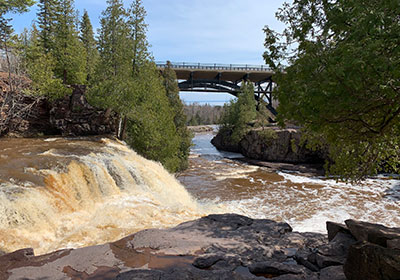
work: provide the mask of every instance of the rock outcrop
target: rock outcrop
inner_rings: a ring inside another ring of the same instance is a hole
[[[293,232],[291,227],[286,223],[280,223],[265,219],[255,220],[240,215],[227,214],[223,215],[212,215],[193,221],[184,223],[174,228],[161,230],[155,229],[144,230],[113,243],[72,250],[68,249],[41,256],[34,256],[31,248],[0,256],[0,279],[257,279],[262,276],[281,280],[286,279],[345,280],[342,268],[342,250],[336,250],[336,245],[345,243],[343,237],[331,244],[323,234]]]
[[[197,220],[184,223],[170,229],[151,229],[142,231],[115,242],[107,244],[77,249],[67,249],[41,256],[34,256],[33,249],[24,249],[0,257],[0,279],[118,279],[122,280],[143,279],[216,279],[260,279],[271,278],[279,280],[343,280],[347,279],[368,280],[393,280],[400,279],[400,263],[399,250],[384,247],[364,240],[366,236],[374,236],[373,240],[381,240],[392,241],[397,239],[400,229],[391,229],[378,225],[352,221],[346,221],[347,226],[328,222],[327,226],[330,242],[325,234],[293,232],[291,227],[286,223],[280,223],[264,219],[255,219],[233,214],[211,215]],[[382,238],[375,239],[377,231]],[[357,223],[357,233],[353,234]]]
[[[347,220],[346,223],[348,229],[358,242],[350,246],[348,256],[344,268],[347,279],[352,280],[364,279],[375,280],[396,280],[400,279],[400,249],[399,245],[400,237],[400,228],[389,228],[385,226],[351,220]]]
[[[61,135],[68,136],[82,136],[95,135],[112,134],[116,132],[117,119],[117,115],[110,110],[100,110],[90,105],[85,98],[85,86],[74,86],[72,96],[67,96],[54,102],[50,111],[50,124],[56,129],[61,132]]]
[[[108,110],[100,110],[89,105],[84,95],[85,90],[84,86],[74,86],[72,95],[52,102],[45,98],[26,95],[20,93],[0,92],[0,136],[8,136],[31,137],[43,135],[85,136],[90,135],[94,135],[113,134],[116,129],[116,114]]]
[[[272,127],[264,130],[258,129],[250,130],[237,145],[230,143],[230,132],[225,130],[220,132],[213,138],[211,142],[217,149],[226,151],[242,153],[246,157],[251,159],[274,162],[295,163],[322,163],[324,160],[324,155],[320,152],[315,152],[307,149],[305,144],[301,142],[301,134],[298,128],[293,128],[281,129],[276,127]]]

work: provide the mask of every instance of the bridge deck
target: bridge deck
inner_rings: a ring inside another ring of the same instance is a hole
[[[230,64],[216,64],[182,63],[171,63],[171,68],[173,68],[179,80],[187,80],[191,79],[198,80],[202,79],[205,80],[219,79],[219,80],[235,82],[244,79],[245,76],[248,81],[257,82],[264,81],[269,78],[271,78],[274,72],[265,66],[240,65]],[[166,67],[166,63],[156,63],[158,69],[162,70]]]

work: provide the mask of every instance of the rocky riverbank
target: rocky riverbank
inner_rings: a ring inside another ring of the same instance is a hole
[[[265,129],[254,129],[249,131],[238,144],[231,144],[229,131],[222,130],[212,139],[212,143],[217,149],[225,151],[241,153],[246,157],[250,159],[273,162],[298,163],[323,163],[325,156],[320,152],[311,151],[301,140],[301,133],[298,127],[288,128],[282,129],[278,127],[269,127]]]
[[[73,91],[71,95],[54,101],[51,101],[44,97],[31,96],[20,93],[5,91],[0,91],[0,102],[1,106],[0,115],[0,136],[17,137],[33,137],[45,135],[82,136],[95,135],[114,134],[117,126],[117,115],[110,110],[102,110],[92,107],[87,101],[85,97],[85,86],[73,86]]]
[[[41,256],[35,256],[31,248],[0,256],[0,279],[135,279],[258,279],[271,278],[281,280],[314,279],[326,280],[363,279],[400,279],[400,229],[349,220],[343,225],[327,222],[327,234],[293,232],[290,225],[269,220],[256,220],[233,214],[224,215],[212,215],[193,221],[184,223],[172,229],[151,229],[142,231],[115,242],[101,245],[77,249],[68,249]]]

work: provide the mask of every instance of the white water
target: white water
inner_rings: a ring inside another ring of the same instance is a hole
[[[197,218],[210,212],[219,211],[219,209],[196,202],[179,182],[157,163],[144,159],[121,143],[107,139],[102,139],[96,142],[89,139],[65,140],[61,139],[31,140],[9,140],[15,142],[14,146],[19,147],[18,151],[8,148],[14,144],[7,142],[0,142],[0,153],[10,160],[0,162],[2,172],[0,182],[0,249],[10,251],[33,246],[37,255],[65,247],[77,247],[98,244],[116,240],[125,236],[146,228],[173,226],[181,222]]]
[[[300,173],[290,172],[272,172],[266,168],[247,165],[227,158],[225,153],[220,153],[209,143],[212,138],[212,134],[198,134],[194,140],[195,145],[191,159],[191,168],[179,178],[182,183],[186,185],[190,193],[198,199],[210,200],[221,205],[230,212],[246,215],[255,218],[264,218],[288,222],[297,231],[310,231],[326,233],[326,221],[343,222],[347,219],[355,219],[384,224],[393,227],[400,227],[400,181],[392,176],[383,176],[369,179],[361,184],[351,184],[339,183],[335,180],[316,176],[306,176]],[[237,157],[233,154],[229,154],[230,158]]]

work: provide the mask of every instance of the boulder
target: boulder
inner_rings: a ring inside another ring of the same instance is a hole
[[[239,145],[240,144],[235,144],[230,141],[231,132],[227,130],[220,130],[216,136],[211,140],[211,143],[219,150],[220,150],[237,153],[241,153],[241,149]]]
[[[362,279],[375,280],[400,280],[400,250],[384,248],[384,247],[374,244],[369,243],[364,241],[365,242],[358,242],[350,247],[347,260],[344,266],[344,272],[348,280],[358,280]]]
[[[320,280],[346,280],[346,277],[343,270],[343,266],[332,266],[325,268],[320,271]]]
[[[327,231],[328,233],[328,240],[330,241],[334,239],[337,233],[341,232],[344,233],[351,234],[350,231],[345,224],[335,223],[336,222],[327,221],[326,224]]]
[[[379,245],[383,247],[388,247],[387,241],[395,239],[400,239],[400,228],[391,228],[381,225],[364,222],[352,220],[346,220],[345,222],[352,235],[356,238],[357,241],[367,241],[371,243]],[[391,244],[393,245],[396,241],[393,241]]]

